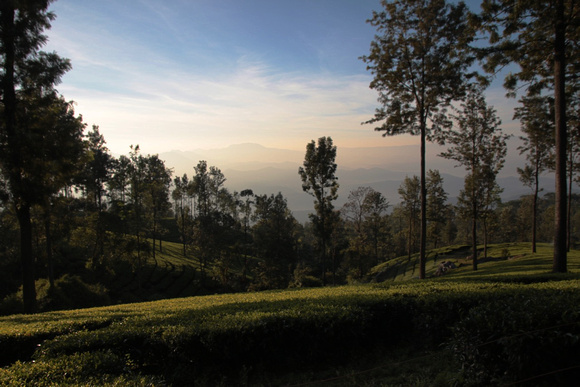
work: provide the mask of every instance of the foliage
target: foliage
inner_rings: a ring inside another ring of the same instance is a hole
[[[580,311],[578,307],[578,294],[566,291],[566,283],[548,284],[537,285],[532,291],[516,291],[510,298],[496,300],[471,308],[467,314],[453,329],[453,335],[449,344],[462,366],[462,376],[465,385],[499,385],[525,381],[535,385],[574,385],[579,375],[577,366],[580,359]]]
[[[522,82],[526,87],[527,96],[540,96],[546,91],[554,93],[554,116],[555,192],[556,196],[554,212],[554,244],[553,271],[558,272],[567,272],[568,224],[566,181],[568,135],[566,114],[569,109],[566,92],[573,95],[578,93],[576,78],[580,36],[580,27],[577,21],[578,5],[575,1],[559,0],[548,3],[536,0],[485,0],[482,4],[482,13],[474,19],[476,26],[487,35],[490,45],[479,49],[479,57],[484,60],[484,69],[491,73],[512,63],[518,64],[518,71],[509,72],[504,81],[504,86],[508,91],[508,95],[515,96]]]
[[[302,181],[302,187],[303,191],[308,193],[315,198],[315,213],[309,215],[314,227],[314,231],[319,241],[322,271],[322,278],[323,284],[326,284],[327,256],[327,249],[334,227],[336,221],[337,215],[334,211],[333,201],[338,197],[337,191],[339,186],[336,175],[337,165],[335,161],[337,150],[333,143],[332,138],[328,137],[321,137],[316,144],[314,140],[307,144],[303,166],[299,167],[298,172]]]
[[[558,328],[554,344],[578,345],[572,341],[578,316],[573,313],[578,302],[577,279],[548,282],[538,277],[529,284],[518,283],[521,275],[506,281],[474,280],[435,280],[389,284],[308,289],[196,297],[89,309],[53,312],[29,316],[17,315],[0,318],[0,344],[3,368],[0,372],[0,380],[25,382],[30,375],[38,375],[50,369],[56,383],[89,384],[98,372],[102,372],[107,382],[155,380],[160,383],[180,384],[194,380],[199,384],[272,382],[290,371],[307,374],[324,368],[346,366],[351,358],[365,358],[380,350],[385,356],[399,348],[434,349],[447,342],[462,359],[469,359],[471,352],[462,345],[475,327],[481,344],[489,339],[488,334],[506,335],[494,348],[510,355],[551,356],[551,352],[528,353],[527,345],[537,342],[535,333],[563,322],[576,324]],[[483,365],[492,370],[507,363],[497,363],[493,355],[487,356]],[[505,320],[497,307],[510,305],[510,320]],[[521,327],[530,334],[512,339],[513,329]],[[517,376],[534,376],[535,371],[523,368]],[[509,343],[520,345],[521,351],[509,351]],[[552,339],[540,339],[541,345],[552,345]],[[39,377],[39,385],[48,384],[48,378]],[[548,312],[553,305],[551,299],[561,306]],[[453,372],[458,372],[462,365],[456,364]],[[468,372],[460,376],[468,380]]]
[[[425,258],[427,227],[427,218],[425,141],[436,139],[446,126],[445,111],[452,101],[460,99],[463,95],[466,82],[469,77],[468,69],[472,61],[467,46],[473,38],[473,33],[467,22],[468,12],[465,3],[449,4],[442,0],[406,0],[404,1],[383,1],[384,10],[380,12],[373,11],[373,18],[367,21],[378,30],[371,44],[370,53],[362,58],[373,75],[370,87],[379,93],[378,100],[381,106],[375,111],[375,116],[366,123],[381,123],[374,130],[385,132],[384,137],[405,133],[421,136],[420,171],[421,222],[420,233],[420,277],[425,278]]]

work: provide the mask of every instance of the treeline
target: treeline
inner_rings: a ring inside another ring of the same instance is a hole
[[[36,284],[54,287],[59,278],[74,282],[78,292],[86,287],[89,299],[82,306],[111,303],[122,299],[112,299],[109,290],[122,276],[134,276],[139,286],[147,286],[140,273],[164,251],[163,241],[179,242],[182,256],[199,263],[196,282],[201,292],[242,291],[364,282],[371,267],[393,258],[418,252],[420,237],[420,185],[418,176],[406,177],[399,187],[400,202],[392,206],[380,192],[368,187],[361,187],[350,192],[346,204],[337,210],[332,207],[333,195],[327,204],[326,239],[321,241],[319,205],[315,206],[310,222],[301,224],[294,218],[282,194],[255,194],[250,187],[240,192],[227,190],[225,176],[219,168],[202,161],[192,168],[192,174],[174,177],[171,169],[156,155],[142,155],[138,146],[131,147],[129,154],[115,158],[109,152],[97,126],[78,138],[81,152],[72,171],[56,190],[46,192],[43,200],[31,206],[32,251],[34,258]],[[478,243],[529,241],[532,237],[534,206],[537,214],[536,241],[548,243],[552,239],[554,195],[550,193],[538,198],[535,205],[533,195],[502,204],[498,198],[482,212]],[[428,248],[469,243],[472,236],[472,218],[469,202],[459,200],[456,205],[450,204],[443,186],[443,179],[437,170],[429,170],[427,176]],[[0,209],[0,272],[4,313],[21,310],[15,295],[23,281],[15,274],[21,272],[17,215],[9,200],[4,200]],[[312,141],[305,157],[305,165],[324,164],[318,154],[331,150],[326,162],[333,165],[337,150],[330,138],[320,138],[317,146]],[[572,244],[579,239],[580,214],[577,210],[580,198],[572,194],[570,234]],[[63,307],[57,303],[44,304],[40,306],[46,309]]]
[[[421,136],[421,176],[407,178],[399,189],[401,204],[391,208],[379,192],[363,187],[350,193],[346,207],[335,210],[333,203],[337,199],[336,149],[329,136],[307,144],[304,162],[298,171],[304,191],[313,196],[314,210],[306,226],[295,221],[282,194],[254,195],[250,188],[239,193],[226,190],[223,172],[201,160],[190,176],[173,177],[170,169],[155,155],[142,155],[137,145],[126,156],[111,157],[96,125],[89,131],[70,103],[55,88],[71,66],[68,60],[41,50],[54,15],[46,10],[51,0],[2,1],[0,5],[0,233],[1,296],[11,295],[21,286],[22,311],[36,312],[38,279],[44,279],[52,290],[64,274],[79,274],[66,280],[96,297],[95,302],[108,302],[106,288],[123,274],[132,273],[141,288],[141,270],[163,250],[163,242],[173,234],[183,247],[183,255],[199,261],[199,288],[217,285],[228,291],[336,283],[363,280],[370,266],[398,255],[420,251],[420,278],[425,278],[426,248],[459,242],[471,244],[473,268],[477,269],[479,242],[519,240],[529,228],[532,245],[538,240],[554,241],[554,272],[567,272],[566,253],[575,236],[575,199],[569,191],[577,178],[580,150],[577,62],[578,23],[573,23],[578,4],[561,0],[547,6],[540,2],[483,1],[481,14],[473,14],[464,3],[448,4],[444,1],[383,3],[384,11],[374,13],[369,23],[378,30],[368,55],[361,58],[374,76],[370,86],[378,92],[380,105],[370,122],[387,136],[405,133]],[[523,126],[521,153],[526,155],[527,165],[519,171],[523,183],[531,188],[531,197],[513,205],[501,205],[496,177],[503,166],[508,136],[503,133],[495,109],[487,104],[484,90],[492,78],[471,71],[477,60],[489,74],[515,62],[522,70],[507,76],[505,86],[511,96],[526,88],[515,116]],[[442,154],[464,168],[467,176],[456,206],[449,206],[438,171],[428,171],[425,161],[426,140],[447,145]],[[556,173],[555,198],[539,196],[538,177],[549,171]],[[489,41],[489,47],[474,44],[483,38]],[[544,207],[554,206],[552,220]]]

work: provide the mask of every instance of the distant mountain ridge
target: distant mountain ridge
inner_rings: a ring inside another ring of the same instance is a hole
[[[190,178],[194,175],[194,167],[201,160],[206,160],[208,164],[220,168],[226,177],[226,187],[233,191],[251,189],[257,194],[275,194],[280,192],[287,198],[289,207],[300,221],[306,221],[308,212],[313,212],[313,197],[302,191],[298,168],[302,165],[305,151],[270,148],[258,144],[246,143],[219,149],[165,152],[158,156],[165,161],[166,166],[174,169],[174,176],[181,176],[186,172]],[[347,200],[349,192],[361,186],[369,186],[382,193],[393,206],[401,201],[397,191],[405,176],[419,175],[419,146],[406,146],[359,148],[337,148],[337,175],[340,186],[335,208],[340,208]],[[444,186],[451,202],[455,202],[463,184],[464,168],[455,168],[453,162],[437,156],[442,150],[439,146],[432,145],[428,147],[427,160],[427,169],[439,169],[444,179]],[[498,182],[503,189],[502,200],[511,200],[530,193],[530,189],[522,185],[516,174],[516,167],[524,164],[523,158],[513,151],[506,161],[503,174],[498,178]],[[554,180],[552,176],[542,177],[542,185],[547,193],[553,190]]]

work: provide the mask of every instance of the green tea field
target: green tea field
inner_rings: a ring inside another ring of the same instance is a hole
[[[527,252],[528,244],[494,245],[476,273],[472,271],[454,247],[436,253],[449,261],[455,252],[458,267],[441,276],[422,281],[413,280],[412,267],[382,283],[322,288],[200,296],[31,315],[13,315],[0,318],[0,385],[82,385],[138,386],[227,385],[357,385],[378,386],[413,385],[417,386],[480,385],[572,385],[580,375],[580,252],[574,251],[569,254],[570,274],[550,275],[550,248],[543,245],[535,256]],[[188,265],[179,259],[158,258],[158,265]],[[158,278],[158,284],[170,284],[168,279]]]

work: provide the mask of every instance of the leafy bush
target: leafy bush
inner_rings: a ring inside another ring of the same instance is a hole
[[[449,345],[462,365],[465,384],[474,385],[504,384],[529,380],[532,385],[573,385],[580,376],[580,335],[580,296],[574,287],[564,290],[558,290],[556,285],[551,289],[535,289],[524,292],[520,291],[510,297],[491,301],[470,309],[465,317],[460,320],[453,329],[453,335]],[[542,375],[549,376],[546,382],[542,379]],[[572,370],[565,371],[575,366]]]
[[[48,363],[67,376],[61,384],[91,384],[95,370],[101,370],[112,384],[124,377],[132,383],[141,383],[140,375],[152,375],[168,384],[183,385],[195,380],[197,385],[238,384],[243,380],[250,383],[267,375],[279,375],[289,371],[307,373],[326,367],[336,369],[355,359],[368,359],[377,353],[386,354],[402,347],[432,351],[447,341],[466,370],[462,376],[466,384],[490,383],[521,379],[538,370],[533,364],[538,361],[555,362],[533,352],[531,345],[548,352],[561,347],[562,356],[569,356],[571,364],[579,364],[578,325],[567,326],[579,320],[578,280],[529,284],[470,281],[450,281],[432,280],[390,284],[333,287],[195,297],[81,310],[53,312],[31,316],[0,317],[0,351],[4,375],[25,379],[27,367],[30,374],[40,374]],[[70,369],[71,358],[88,364]],[[441,377],[448,381],[454,368],[450,366]],[[538,331],[544,327],[553,327],[545,333]],[[560,306],[552,308],[549,299]],[[424,375],[426,381],[437,375]]]

